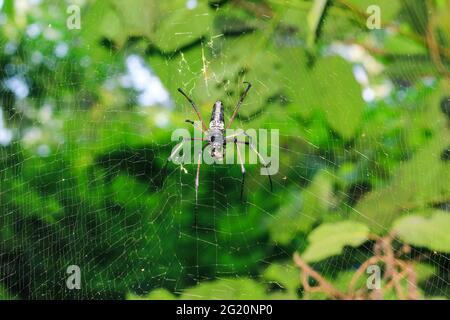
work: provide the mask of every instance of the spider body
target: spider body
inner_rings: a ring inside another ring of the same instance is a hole
[[[206,132],[206,139],[208,140],[211,147],[211,157],[221,160],[224,154],[226,143],[224,136],[225,131],[224,116],[224,108],[222,103],[219,99],[213,106],[209,127]]]
[[[211,117],[209,124],[209,127],[206,126],[196,105],[190,97],[184,93],[182,89],[177,89],[189,102],[193,108],[202,124],[202,127],[196,127],[204,133],[205,138],[198,139],[194,138],[185,139],[178,144],[173,150],[164,167],[166,169],[167,164],[177,153],[181,148],[183,143],[187,141],[200,140],[204,141],[205,143],[202,150],[203,150],[209,146],[211,150],[210,156],[219,160],[223,159],[227,143],[242,144],[248,145],[251,151],[255,152],[266,169],[268,165],[252,143],[248,134],[244,131],[237,134],[233,134],[229,136],[225,135],[226,130],[230,127],[239,109],[251,86],[251,84],[247,82],[247,86],[240,98],[236,106],[227,126],[225,126],[224,115],[224,108],[223,104],[219,99],[215,102],[212,108]],[[241,199],[242,201],[245,174],[245,169],[243,159],[239,148],[236,148],[242,175],[241,186]],[[199,181],[199,177],[202,155],[202,151],[198,155],[197,169],[195,183],[196,202],[197,204]],[[237,136],[242,135],[249,139],[250,141],[238,141]],[[268,174],[270,184],[270,188],[272,191],[272,181],[270,175]],[[196,125],[193,120],[186,120],[186,122]]]

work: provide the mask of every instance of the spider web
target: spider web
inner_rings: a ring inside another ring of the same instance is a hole
[[[297,45],[291,35],[278,34],[269,50],[254,40],[259,36],[229,32],[232,36],[215,33],[172,54],[158,54],[149,49],[145,39],[131,39],[120,49],[104,37],[99,48],[83,46],[81,40],[91,41],[86,33],[67,30],[65,6],[43,1],[18,1],[14,21],[1,12],[0,23],[18,30],[19,35],[1,31],[2,65],[2,111],[0,119],[1,202],[0,277],[0,298],[48,299],[67,298],[85,299],[134,297],[159,292],[155,297],[222,298],[225,290],[236,291],[231,280],[242,280],[238,285],[254,288],[254,294],[243,293],[243,298],[267,298],[266,293],[287,293],[286,283],[294,283],[293,295],[280,298],[304,297],[297,270],[292,261],[292,252],[304,252],[308,245],[308,234],[323,223],[335,224],[341,221],[356,220],[375,225],[383,233],[389,232],[382,219],[394,219],[394,212],[380,220],[359,210],[358,204],[365,194],[388,187],[402,162],[412,161],[434,141],[439,147],[448,140],[425,130],[411,141],[403,136],[416,133],[402,126],[402,122],[414,117],[414,107],[433,99],[440,88],[436,80],[425,78],[413,86],[402,87],[375,70],[379,65],[369,53],[360,47],[337,42],[328,46],[319,56],[345,61],[365,103],[358,134],[380,129],[381,135],[369,134],[369,141],[359,138],[345,139],[347,127],[342,129],[319,110],[310,107],[324,93],[313,87],[319,81],[305,72],[305,90],[297,95],[298,87],[288,73],[307,71],[308,57],[286,49]],[[194,130],[184,119],[198,120],[191,107],[183,97],[175,94],[177,87],[183,87],[199,105],[204,119],[209,119],[213,101],[220,99],[225,103],[225,123],[229,120],[246,79],[254,84],[232,127],[246,129],[280,129],[280,171],[273,178],[273,193],[266,177],[260,174],[261,164],[246,164],[244,203],[240,201],[241,176],[240,165],[201,165],[198,203],[195,199],[196,164],[169,164],[166,175],[162,168],[176,142],[169,141],[172,130],[179,128]],[[368,241],[313,266],[328,278],[336,279],[356,270],[372,253],[373,243]],[[448,296],[448,255],[414,248],[412,258],[425,256],[427,264],[435,268],[419,288],[429,296]],[[81,269],[81,289],[67,289],[67,268],[72,264]],[[348,95],[348,82],[336,83],[341,98]],[[420,180],[426,180],[427,174],[419,164],[415,172]],[[102,20],[103,14],[93,10],[93,20]],[[229,281],[229,288],[213,284],[222,280]],[[279,52],[283,62],[280,68],[275,58]],[[187,1],[187,7],[197,5],[197,1]],[[170,38],[175,36],[169,31],[162,36]],[[439,210],[448,210],[441,200]],[[385,201],[396,202],[394,194]],[[274,271],[284,268],[286,275]],[[430,184],[438,190],[440,183]]]

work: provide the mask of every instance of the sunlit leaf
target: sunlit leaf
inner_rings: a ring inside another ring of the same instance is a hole
[[[344,221],[331,224],[323,224],[311,232],[308,238],[309,244],[302,256],[303,259],[308,262],[316,262],[332,256],[338,255],[341,253],[345,246],[358,247],[366,241],[368,240],[369,231],[368,227],[361,223],[353,221]]]
[[[307,42],[309,47],[312,48],[316,39],[320,22],[323,18],[327,4],[328,0],[314,0],[314,3],[308,14],[307,19],[308,28],[309,28],[308,34],[308,38]]]
[[[249,279],[244,278],[240,279],[224,279],[201,283],[194,287],[184,290],[181,296],[181,299],[193,299],[191,300],[200,299],[225,300],[266,299],[267,297],[264,286],[256,281]]]
[[[296,291],[300,284],[299,280],[300,278],[300,272],[298,268],[297,268],[291,263],[282,264],[274,263],[269,266],[263,273],[264,277],[270,281],[274,281],[281,287],[285,289],[294,297],[296,296]]]
[[[177,0],[175,1],[168,1],[161,4],[159,8],[160,15],[158,19],[159,22],[152,37],[154,44],[160,49],[165,52],[171,52],[194,42],[207,35],[211,35],[212,23],[214,15],[214,11],[209,8],[207,3],[203,1],[196,2],[195,7],[188,7],[186,0]]]
[[[335,130],[345,138],[349,138],[353,136],[361,123],[362,115],[365,108],[365,104],[362,98],[362,89],[355,79],[352,72],[352,66],[341,58],[337,57],[332,57],[320,60],[314,70],[315,80],[319,90],[320,107],[325,114],[328,121],[333,129]]]
[[[435,211],[428,218],[421,215],[409,215],[401,218],[394,222],[393,227],[394,232],[405,242],[418,247],[422,247],[441,252],[450,253],[450,217],[447,212],[439,211]]]

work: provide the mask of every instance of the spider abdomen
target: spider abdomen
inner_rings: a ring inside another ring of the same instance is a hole
[[[216,128],[211,128],[207,131],[207,135],[206,138],[208,141],[211,148],[211,156],[219,159],[223,157],[223,151],[225,139],[224,138],[223,130]]]
[[[224,110],[222,102],[218,99],[213,106],[209,128],[212,129],[224,130]]]

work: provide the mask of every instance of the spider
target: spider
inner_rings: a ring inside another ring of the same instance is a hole
[[[250,150],[255,152],[268,173],[267,168],[268,164],[257,150],[251,141],[251,138],[244,130],[237,134],[233,134],[229,136],[225,136],[225,132],[231,125],[238,112],[241,105],[251,87],[251,83],[244,82],[247,86],[237,103],[228,125],[225,128],[224,113],[224,107],[222,102],[218,100],[213,104],[211,118],[208,129],[205,124],[199,111],[193,100],[178,87],[178,91],[186,98],[193,108],[202,124],[201,128],[196,126],[193,120],[185,120],[185,122],[192,124],[203,132],[206,138],[187,138],[180,142],[173,150],[166,162],[165,167],[170,160],[178,153],[184,142],[188,141],[199,140],[205,141],[205,144],[199,153],[197,165],[197,169],[195,179],[195,184],[196,204],[198,198],[199,176],[202,152],[207,146],[211,146],[211,157],[219,160],[223,159],[227,143],[232,143],[236,146],[237,154],[242,173],[240,197],[242,202],[245,177],[245,169],[240,149],[237,146],[237,144],[244,144],[249,146]],[[250,141],[238,141],[237,137],[242,134],[249,138]],[[269,174],[268,175],[271,193],[272,191],[272,180]]]

